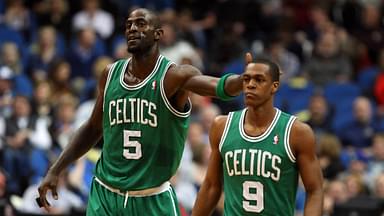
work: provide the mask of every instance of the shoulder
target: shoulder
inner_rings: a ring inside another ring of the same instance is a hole
[[[200,75],[201,74],[200,70],[195,67],[191,65],[184,64],[180,65],[176,65],[174,64],[169,67],[167,74],[174,76],[183,77],[187,77],[196,75]]]
[[[225,125],[228,118],[228,116],[226,115],[218,115],[220,116],[216,116],[213,121],[212,126],[213,128],[213,126],[218,127],[224,127],[222,128],[223,130]]]
[[[220,115],[216,117],[215,118],[211,126],[210,133],[210,137],[211,147],[214,148],[218,148],[219,144],[225,128],[228,117],[229,116],[224,115]]]
[[[115,63],[110,64],[106,65],[106,66],[103,71],[101,76],[100,77],[99,83],[99,87],[101,87],[101,89],[104,89],[105,86],[109,75],[109,73],[111,69]]]
[[[315,138],[314,133],[310,126],[307,124],[297,119],[293,122],[289,139],[291,147],[294,151],[296,153],[300,152],[304,149],[310,148],[314,148],[315,146]]]

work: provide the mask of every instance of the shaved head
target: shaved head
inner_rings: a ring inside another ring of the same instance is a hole
[[[130,14],[130,16],[137,13],[138,14],[143,14],[146,18],[153,26],[155,29],[160,28],[161,28],[161,24],[159,16],[154,12],[145,8],[140,8],[133,10]]]

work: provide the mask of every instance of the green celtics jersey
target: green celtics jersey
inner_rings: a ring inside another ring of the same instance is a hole
[[[135,85],[129,85],[124,82],[124,73],[130,60],[121,60],[114,63],[109,72],[104,93],[103,116],[103,137],[104,141],[102,154],[96,166],[95,175],[107,184],[123,191],[145,189],[158,186],[173,176],[179,165],[183,151],[189,123],[190,103],[184,112],[180,112],[173,108],[166,97],[163,82],[166,73],[172,62],[160,55],[152,72],[141,82]]]
[[[262,135],[255,137],[250,136],[246,134],[243,126],[247,109],[229,113],[226,125],[219,146],[223,162],[224,188],[225,197],[224,204],[224,214],[232,216],[236,215],[240,216],[253,215],[287,216],[294,215],[295,201],[298,179],[298,171],[296,163],[288,142],[291,127],[295,117],[282,112],[276,108],[276,114],[271,124],[268,128]]]

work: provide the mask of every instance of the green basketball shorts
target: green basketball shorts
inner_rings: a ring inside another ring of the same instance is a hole
[[[178,202],[174,191],[169,182],[167,182],[158,187],[139,191],[135,191],[121,192],[120,190],[110,187],[95,177],[93,180],[89,197],[86,215],[89,216],[143,216],[179,216],[180,212],[178,206]]]

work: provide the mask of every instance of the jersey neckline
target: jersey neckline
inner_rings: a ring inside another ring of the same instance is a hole
[[[120,75],[120,82],[123,87],[128,90],[135,90],[139,89],[147,83],[156,73],[156,72],[158,69],[163,58],[162,54],[161,56],[160,54],[153,69],[149,75],[142,81],[139,83],[134,85],[130,85],[124,82],[124,75],[127,67],[129,63],[131,60],[131,58],[127,59],[124,65]]]
[[[265,132],[264,131],[261,135],[255,136],[251,136],[247,134],[246,133],[244,129],[245,117],[245,115],[248,109],[246,108],[242,111],[239,123],[239,130],[242,137],[244,139],[250,142],[259,142],[263,140],[267,137],[268,137],[271,132],[275,126],[281,114],[281,112],[279,109],[275,108],[276,112],[274,117],[272,121]]]

